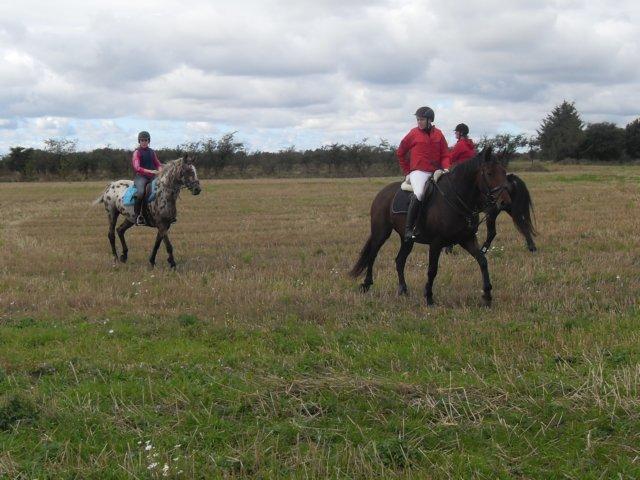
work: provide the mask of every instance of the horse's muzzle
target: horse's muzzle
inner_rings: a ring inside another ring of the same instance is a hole
[[[511,198],[507,190],[503,189],[499,194],[496,201],[496,206],[500,209],[501,209],[511,204]]]

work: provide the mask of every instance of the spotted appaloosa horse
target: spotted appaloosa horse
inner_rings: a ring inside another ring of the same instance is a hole
[[[149,261],[151,265],[155,266],[156,255],[161,242],[164,241],[168,256],[168,262],[173,269],[176,265],[173,254],[173,248],[168,236],[168,231],[172,223],[176,222],[176,202],[182,188],[188,188],[194,196],[202,192],[192,157],[186,155],[182,158],[167,162],[158,177],[156,196],[154,200],[143,207],[143,213],[147,226],[155,227],[158,231],[153,249]],[[127,261],[128,251],[124,233],[135,224],[134,205],[124,205],[123,198],[126,191],[134,182],[127,180],[119,180],[109,184],[101,195],[92,203],[96,205],[103,202],[109,218],[109,228],[108,235],[115,263],[119,260],[124,263]],[[120,214],[126,217],[117,229],[122,246],[122,254],[118,257],[115,241],[116,222]]]

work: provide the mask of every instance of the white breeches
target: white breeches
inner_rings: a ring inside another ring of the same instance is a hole
[[[415,170],[410,172],[409,176],[411,185],[414,193],[419,201],[423,201],[426,189],[426,183],[432,175],[432,173],[418,170]]]

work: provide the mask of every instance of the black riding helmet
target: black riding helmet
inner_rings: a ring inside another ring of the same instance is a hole
[[[434,111],[430,107],[424,106],[419,108],[418,108],[415,113],[416,118],[423,118],[430,119],[432,123],[433,122],[435,117],[435,115]]]
[[[462,123],[461,123],[456,126],[454,131],[457,132],[459,132],[461,135],[466,137],[469,133],[469,128],[466,124]]]
[[[145,131],[141,131],[138,135],[138,142],[145,140],[150,141],[150,136],[149,132]]]

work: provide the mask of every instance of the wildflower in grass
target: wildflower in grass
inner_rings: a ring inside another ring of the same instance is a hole
[[[149,470],[155,469],[158,465],[158,463],[156,462],[152,462],[154,463],[149,464],[148,469]]]

